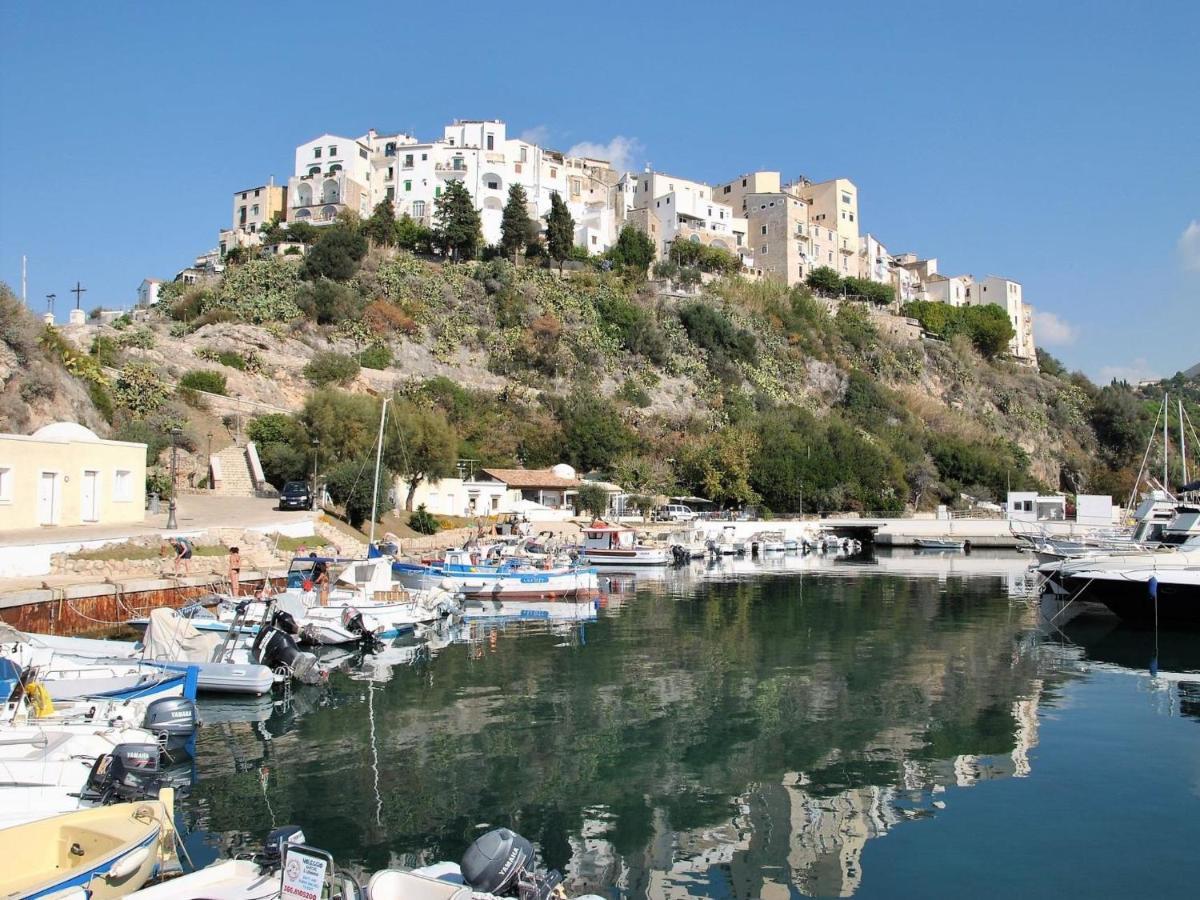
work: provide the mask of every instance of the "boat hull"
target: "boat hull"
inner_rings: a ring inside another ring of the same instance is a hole
[[[1099,577],[1085,572],[1064,578],[1064,587],[1075,599],[1101,603],[1126,623],[1137,627],[1152,628],[1156,625],[1177,627],[1200,628],[1200,580],[1160,581],[1157,587],[1157,603],[1151,598],[1147,578],[1129,578]]]

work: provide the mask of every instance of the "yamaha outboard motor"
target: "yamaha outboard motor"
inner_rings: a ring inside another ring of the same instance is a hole
[[[488,832],[475,841],[464,854],[460,867],[463,880],[475,891],[505,897],[516,897],[522,900],[547,900],[562,881],[562,875],[556,871],[541,875],[530,870],[534,855],[532,844],[528,840],[506,828],[499,828]]]
[[[132,801],[157,797],[160,785],[159,748],[157,744],[140,744],[128,743],[116,745],[111,753],[102,755],[96,760],[81,794],[82,798],[103,803]]]
[[[285,611],[276,611],[267,626],[260,629],[252,645],[252,656],[255,661],[274,670],[286,670],[293,678],[308,684],[318,683],[321,679],[321,672],[315,655],[301,651],[295,639],[300,630],[293,616]]]
[[[673,561],[675,565],[684,565],[690,562],[690,552],[683,546],[677,544],[671,546]]]
[[[383,642],[378,639],[374,633],[367,628],[363,620],[362,613],[352,607],[348,606],[343,609],[341,616],[343,627],[351,633],[359,636],[359,646],[364,652],[375,653],[383,649]]]
[[[143,728],[157,736],[164,751],[168,756],[174,756],[180,751],[186,749],[196,732],[198,724],[197,710],[194,701],[183,697],[165,697],[154,700],[147,706]]]

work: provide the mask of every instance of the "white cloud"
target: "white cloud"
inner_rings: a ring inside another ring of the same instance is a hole
[[[1177,250],[1184,269],[1190,271],[1200,271],[1200,220],[1193,220],[1182,233],[1177,243]]]
[[[1103,366],[1099,371],[1099,384],[1104,385],[1115,379],[1134,384],[1145,381],[1158,381],[1163,377],[1151,368],[1151,364],[1142,356],[1125,365]]]
[[[544,125],[537,125],[520,133],[517,139],[543,147],[547,145],[550,135],[550,130],[548,126]]]
[[[1034,331],[1036,343],[1051,346],[1065,346],[1073,344],[1077,336],[1076,328],[1059,316],[1051,312],[1038,310],[1034,312]]]
[[[639,140],[618,135],[606,143],[586,142],[577,143],[566,152],[569,156],[584,156],[608,161],[616,172],[635,170],[641,161],[644,148]]]

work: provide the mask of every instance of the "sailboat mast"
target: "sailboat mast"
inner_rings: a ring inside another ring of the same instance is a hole
[[[1180,455],[1182,467],[1182,483],[1186,485],[1190,483],[1189,479],[1187,455],[1186,454],[1186,443],[1183,406],[1181,398],[1177,399],[1180,436]]]
[[[374,545],[375,527],[376,522],[379,487],[379,478],[381,462],[382,446],[387,406],[391,399],[385,397],[382,404],[374,472],[373,497],[368,549]]]
[[[1170,495],[1170,491],[1168,479],[1169,435],[1168,425],[1169,421],[1169,394],[1164,394],[1163,409],[1163,434],[1164,444],[1163,477],[1162,482],[1164,490]]]

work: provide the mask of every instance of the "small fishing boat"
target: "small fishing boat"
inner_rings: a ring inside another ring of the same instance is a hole
[[[173,819],[173,790],[166,788],[156,800],[141,800],[75,811],[0,830],[0,896],[30,898],[86,898],[92,900],[121,897],[142,887],[148,880],[177,865]]]
[[[559,565],[551,553],[537,557],[489,553],[487,546],[445,550],[440,559],[417,562],[397,561],[392,564],[392,573],[400,583],[410,590],[440,589],[468,597],[507,598],[517,600],[547,600],[593,594],[598,590],[598,580],[595,569],[567,563]]]
[[[582,531],[583,541],[579,551],[580,558],[593,565],[644,565],[657,566],[669,564],[674,556],[668,548],[647,546],[638,540],[636,532],[632,529],[596,520]]]
[[[951,551],[969,551],[970,543],[968,540],[958,540],[946,537],[940,538],[918,538],[913,541],[917,549],[928,550]]]

